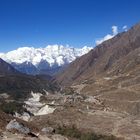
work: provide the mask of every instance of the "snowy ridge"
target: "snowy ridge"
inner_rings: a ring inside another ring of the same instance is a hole
[[[21,64],[25,62],[30,63],[37,67],[38,67],[39,63],[43,61],[46,61],[51,68],[53,65],[62,66],[65,64],[67,64],[75,60],[76,58],[81,56],[89,52],[92,48],[93,47],[88,47],[86,46],[82,48],[73,48],[68,46],[58,45],[48,45],[47,47],[43,48],[25,47],[19,48],[16,50],[11,51],[7,53],[0,53],[0,58],[4,59],[6,62],[11,63]]]

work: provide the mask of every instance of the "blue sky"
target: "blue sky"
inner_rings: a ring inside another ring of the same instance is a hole
[[[44,47],[49,44],[64,44],[62,45],[68,44],[72,46],[79,47],[83,47],[84,45],[91,46],[95,46],[95,40],[106,35],[107,34],[111,33],[111,27],[114,25],[118,26],[119,30],[125,25],[129,27],[140,21],[140,0],[0,0],[0,52],[6,52],[15,49],[19,47],[28,46],[40,47]]]

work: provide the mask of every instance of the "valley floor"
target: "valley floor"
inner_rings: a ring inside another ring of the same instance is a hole
[[[23,113],[28,113],[29,117],[27,120],[23,114],[19,114],[15,117],[23,120],[25,120],[21,123],[28,127],[30,126],[31,131],[36,137],[27,136],[16,132],[12,130],[5,131],[1,135],[2,140],[16,140],[24,139],[31,140],[29,139],[38,140],[92,140],[93,136],[97,136],[97,140],[140,140],[140,105],[139,84],[127,84],[129,83],[128,79],[133,81],[138,80],[139,77],[135,78],[131,78],[126,76],[120,76],[116,77],[106,77],[97,80],[93,82],[85,81],[85,83],[77,85],[74,85],[68,88],[64,88],[60,93],[53,94],[48,92],[46,94],[36,93],[31,93],[31,97],[24,101],[24,107],[28,112]],[[15,118],[11,117],[6,121],[7,123]],[[1,98],[9,98],[4,93]],[[3,123],[3,127],[7,127],[5,125]],[[98,137],[102,135],[102,138]],[[13,134],[9,132],[14,132]],[[36,128],[36,130],[33,129]]]

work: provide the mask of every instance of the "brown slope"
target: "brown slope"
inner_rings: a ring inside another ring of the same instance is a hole
[[[131,61],[131,54],[129,58],[129,55],[131,52],[133,57],[137,51],[135,51],[135,50],[140,48],[140,24],[138,24],[134,26],[128,31],[120,34],[109,40],[104,42],[96,47],[87,54],[77,59],[73,62],[62,72],[58,75],[57,74],[56,79],[60,84],[64,85],[68,85],[72,84],[76,82],[83,82],[83,80],[87,80],[95,78],[104,76],[108,74],[115,75],[119,73],[121,68],[125,69],[125,66],[127,66],[127,60],[126,61],[125,61],[127,54],[128,56],[128,61],[130,59]],[[132,63],[136,63],[135,66],[139,65],[140,64],[135,61]],[[128,70],[132,69],[132,65],[129,66],[131,67],[127,68]],[[116,69],[114,68],[119,68],[113,71],[112,70],[112,69]],[[123,61],[122,62],[122,63],[119,62]]]

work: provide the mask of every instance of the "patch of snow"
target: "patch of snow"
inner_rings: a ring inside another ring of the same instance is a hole
[[[24,106],[27,110],[28,111],[34,115],[37,116],[38,115],[42,115],[49,114],[54,112],[55,108],[48,106],[50,105],[45,105],[45,103],[41,103],[40,101],[40,97],[43,95],[40,93],[35,93],[31,92],[32,97],[30,98],[26,101],[25,102],[26,105]]]
[[[29,98],[30,103],[31,102],[39,102],[40,101],[40,97],[43,95],[40,93],[35,93],[31,92],[31,96],[33,97]]]
[[[1,95],[0,93],[0,98],[6,98],[4,99],[9,98],[9,95],[6,93],[2,93]]]
[[[43,105],[40,101],[40,97],[43,95],[40,93],[35,93],[31,92],[31,96],[33,96],[26,101],[25,102],[26,105],[24,106],[27,110],[28,111],[33,114],[35,115],[39,109],[40,108],[44,105],[44,103]]]
[[[36,114],[35,113],[36,116],[41,115],[49,114],[54,112],[56,108],[51,107],[48,105],[46,105],[43,107],[39,110],[38,110]]]
[[[29,113],[25,112],[22,113],[24,114],[20,114],[16,112],[15,113],[14,117],[21,119],[25,121],[29,121],[30,117],[31,117]]]

